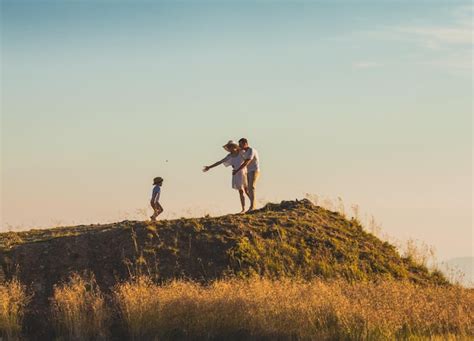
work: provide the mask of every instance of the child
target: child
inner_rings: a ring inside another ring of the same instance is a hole
[[[163,211],[163,209],[159,202],[161,192],[161,188],[163,181],[164,180],[160,177],[156,177],[153,181],[154,188],[153,188],[151,201],[150,202],[151,206],[154,210],[154,214],[149,218],[153,221],[156,221],[156,219]]]

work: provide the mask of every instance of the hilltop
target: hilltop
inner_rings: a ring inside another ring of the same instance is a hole
[[[66,227],[14,233],[10,232],[0,234],[0,275],[6,279],[16,275],[24,283],[33,285],[41,294],[49,294],[53,284],[61,281],[72,272],[92,271],[101,286],[108,287],[136,272],[145,271],[162,280],[182,278],[204,281],[230,276],[245,276],[256,274],[269,277],[296,276],[308,279],[313,277],[332,278],[344,278],[350,280],[372,280],[380,278],[406,279],[417,283],[444,284],[446,280],[438,273],[430,273],[426,268],[400,256],[394,246],[366,232],[356,220],[349,220],[340,214],[314,205],[307,200],[270,204],[250,214],[170,220],[154,222],[126,221],[112,224]]]

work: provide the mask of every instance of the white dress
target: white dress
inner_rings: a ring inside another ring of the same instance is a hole
[[[242,169],[236,174],[232,176],[232,188],[239,190],[247,187],[247,168]],[[223,163],[226,167],[231,166],[233,170],[239,168],[244,161],[243,157],[240,153],[236,155],[229,154],[225,157]]]

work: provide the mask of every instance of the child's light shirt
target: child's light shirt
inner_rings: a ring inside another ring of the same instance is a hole
[[[158,203],[160,198],[161,190],[161,186],[157,185],[155,185],[152,192],[152,199],[151,199],[154,203]]]

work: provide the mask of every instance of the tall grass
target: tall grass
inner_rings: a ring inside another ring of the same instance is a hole
[[[455,286],[420,286],[407,282],[388,281],[351,283],[339,280],[335,281],[314,280],[309,282],[292,279],[269,280],[260,278],[219,280],[207,285],[186,281],[174,281],[161,285],[154,283],[149,277],[140,276],[131,281],[122,283],[113,288],[112,295],[114,300],[107,305],[93,278],[73,275],[68,282],[55,286],[53,299],[53,319],[59,339],[76,340],[105,339],[110,333],[110,316],[115,308],[116,326],[123,326],[130,333],[119,337],[138,340],[157,339],[301,339],[334,340],[434,339],[464,339],[474,338],[474,290]],[[2,336],[8,340],[20,337],[21,321],[28,298],[24,287],[16,280],[0,286],[0,329]]]
[[[107,335],[108,331],[109,311],[106,306],[104,297],[101,292],[96,283],[93,276],[82,277],[77,274],[73,274],[67,283],[62,284],[55,286],[52,304],[52,312],[58,339],[76,340],[105,339]]]
[[[391,281],[376,283],[349,283],[341,281],[326,282],[322,281],[303,282],[292,280],[273,281],[265,279],[235,280],[217,281],[206,287],[193,282],[175,281],[162,286],[154,284],[147,277],[141,277],[135,281],[121,284],[114,289],[116,302],[122,318],[133,339],[165,339],[177,337],[188,338],[270,338],[374,340],[419,337],[474,337],[474,291],[458,287],[421,287],[408,283]]]
[[[17,279],[1,284],[0,285],[0,339],[12,340],[19,339],[21,335],[22,324],[22,320],[24,316],[26,306],[30,298],[27,293],[25,288]]]

